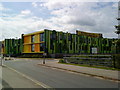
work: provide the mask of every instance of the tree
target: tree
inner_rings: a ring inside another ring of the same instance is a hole
[[[120,34],[120,25],[117,26],[116,24],[115,27],[117,30],[118,31],[115,31],[116,34]]]
[[[117,21],[118,19],[118,25],[115,25],[116,30],[117,29],[115,32],[117,35],[118,33],[118,40],[120,38],[119,34],[120,36],[120,22],[119,24],[120,18],[120,0],[118,3],[118,16]]]

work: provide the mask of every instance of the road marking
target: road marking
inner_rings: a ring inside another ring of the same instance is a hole
[[[3,65],[10,69],[24,77],[30,80],[36,84],[42,86],[43,88],[47,88],[49,90],[50,89],[51,90],[55,90],[55,89],[43,83],[31,78],[31,77],[28,76],[12,68],[7,66],[8,65]]]

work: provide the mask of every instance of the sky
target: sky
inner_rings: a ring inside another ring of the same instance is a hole
[[[20,38],[21,36],[21,34],[25,34],[34,32],[39,31],[45,29],[47,29],[59,31],[74,33],[78,30],[87,32],[96,33],[102,33],[104,38],[117,38],[117,34],[115,34],[115,30],[116,30],[114,26],[118,24],[118,22],[116,19],[118,16],[118,2],[93,2],[77,2],[79,1],[66,2],[62,0],[61,1],[51,0],[53,1],[49,0],[44,2],[42,1],[37,2],[39,1],[33,2],[34,1],[28,2],[30,1],[24,2],[14,2],[16,1],[8,2],[1,2],[0,5],[0,40],[4,40],[6,38]]]

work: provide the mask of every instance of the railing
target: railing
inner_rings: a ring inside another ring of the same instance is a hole
[[[94,66],[100,66],[111,67],[115,67],[115,61],[112,56],[113,55],[79,55],[81,56],[77,55],[78,56],[72,55],[74,56],[68,56],[64,57],[64,61],[67,63],[71,63],[80,64]]]

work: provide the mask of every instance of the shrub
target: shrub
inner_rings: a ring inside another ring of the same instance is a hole
[[[58,63],[64,63],[66,62],[62,59],[58,61],[60,62]]]
[[[115,54],[114,56],[113,54],[113,59],[115,62],[115,68],[116,68],[120,69],[120,54]]]

